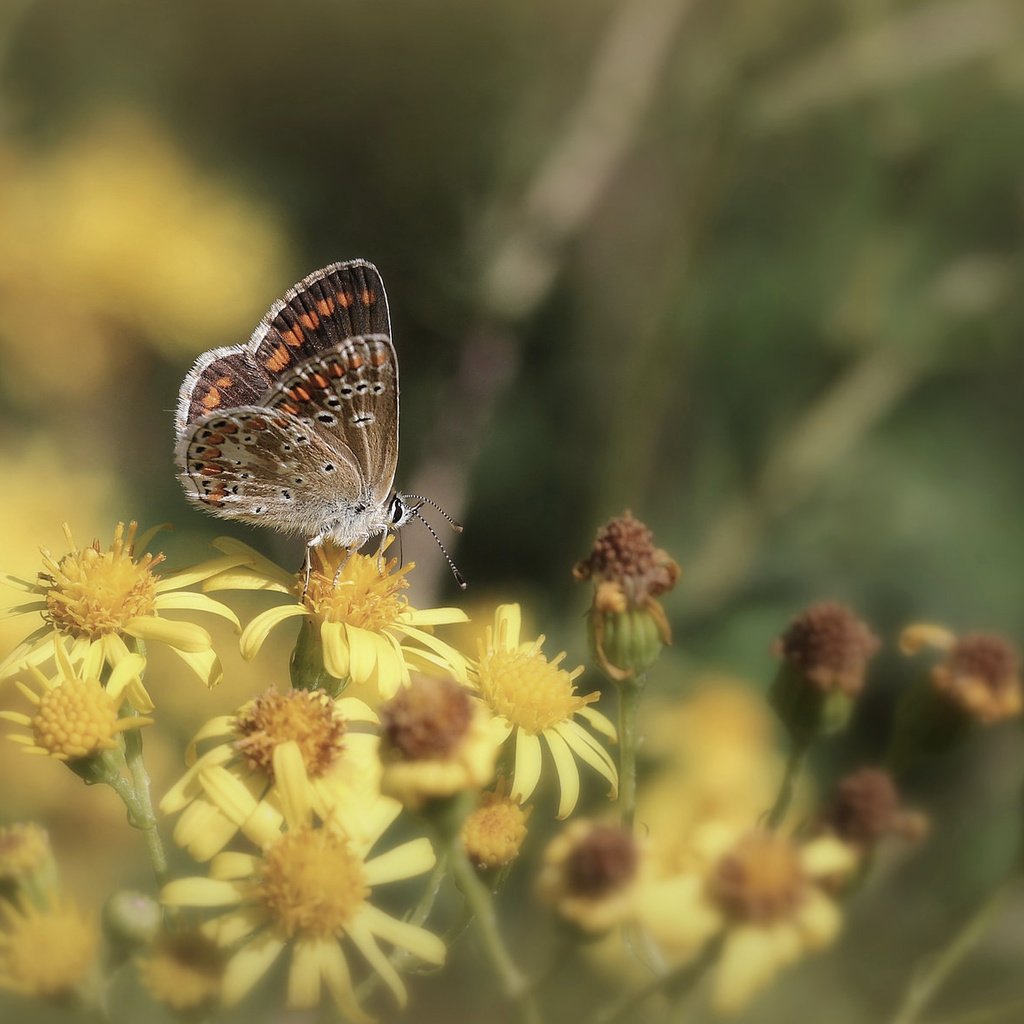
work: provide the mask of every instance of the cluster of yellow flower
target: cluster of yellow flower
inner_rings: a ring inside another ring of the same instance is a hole
[[[467,619],[459,608],[415,609],[405,594],[411,569],[392,558],[319,548],[308,580],[284,571],[238,540],[217,540],[217,556],[190,569],[161,575],[163,555],[148,552],[157,534],[118,524],[112,545],[78,548],[67,531],[68,553],[44,556],[38,579],[4,578],[26,596],[9,614],[41,617],[44,623],[0,663],[0,680],[11,680],[30,706],[0,713],[25,751],[61,761],[87,781],[112,786],[147,841],[160,899],[119,892],[104,908],[105,936],[132,954],[144,985],[155,999],[181,1011],[242,1000],[278,960],[288,958],[286,1003],[295,1009],[318,1006],[324,989],[347,1019],[366,1022],[369,992],[380,983],[404,1006],[403,969],[443,964],[448,943],[425,927],[445,877],[454,878],[505,996],[528,1022],[540,1019],[532,987],[509,952],[492,902],[523,848],[546,768],[557,785],[556,819],[572,816],[581,798],[580,763],[602,779],[616,805],[610,817],[577,818],[557,833],[544,850],[535,885],[540,896],[583,941],[613,931],[633,937],[626,948],[657,950],[658,974],[603,1018],[625,1019],[655,992],[680,996],[708,973],[712,1004],[723,1013],[741,1007],[785,965],[836,938],[842,906],[869,868],[877,843],[887,835],[922,836],[924,819],[903,809],[891,772],[951,746],[973,722],[988,724],[1021,712],[1021,686],[1014,649],[998,637],[911,626],[901,638],[905,653],[935,647],[943,656],[907,694],[896,715],[888,770],[867,766],[839,780],[831,797],[793,819],[794,797],[804,757],[815,741],[846,724],[879,643],[869,628],[842,604],[815,604],[796,618],[775,644],[780,667],[768,698],[790,738],[790,755],[774,800],[761,785],[773,743],[770,728],[742,729],[725,744],[734,754],[698,757],[708,772],[681,785],[680,765],[690,751],[711,751],[707,711],[736,725],[749,711],[694,697],[705,724],[694,730],[669,714],[638,716],[649,671],[672,635],[659,599],[679,579],[679,568],[629,513],[607,525],[574,575],[595,585],[588,627],[595,660],[619,693],[619,729],[595,707],[600,694],[576,692],[581,672],[543,654],[544,636],[525,640],[519,605],[500,605],[470,655],[436,633]],[[159,811],[174,818],[173,840],[208,871],[197,877],[171,877],[143,758],[142,729],[160,721],[158,702],[146,680],[146,644],[163,643],[210,687],[223,675],[209,631],[167,612],[216,614],[237,629],[242,657],[256,659],[271,631],[294,618],[302,621],[290,661],[291,687],[268,690],[200,726],[186,752],[187,770],[159,800]],[[99,928],[62,893],[46,833],[32,824],[0,829],[0,986],[34,997],[75,997],[88,1007],[102,999]],[[657,806],[636,789],[636,750],[642,728],[670,766]],[[401,919],[378,906],[376,887],[429,873],[420,902]],[[232,608],[211,596],[246,589],[288,597],[242,626]],[[420,835],[377,847],[402,815]],[[349,965],[352,949],[371,970],[364,978]]]

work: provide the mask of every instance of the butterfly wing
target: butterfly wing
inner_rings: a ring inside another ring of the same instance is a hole
[[[338,449],[308,422],[282,411],[272,411],[263,405],[216,411],[191,424],[180,439],[176,453],[181,470],[179,475],[188,496],[216,515],[312,537],[319,536],[325,525],[341,518],[364,490],[362,475],[350,451]]]
[[[391,335],[389,312],[383,283],[375,266],[361,259],[327,266],[306,277],[272,305],[245,345],[214,349],[199,357],[181,385],[176,415],[176,429],[179,440],[192,423],[216,411],[260,404],[260,400],[284,371],[310,357],[333,348],[349,338],[361,335]]]

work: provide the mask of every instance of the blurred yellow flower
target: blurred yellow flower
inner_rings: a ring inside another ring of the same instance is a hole
[[[541,738],[551,754],[559,784],[558,818],[564,818],[573,811],[579,797],[580,779],[575,757],[591,766],[609,782],[613,799],[618,791],[616,765],[602,745],[575,720],[577,715],[611,740],[615,738],[615,728],[605,716],[589,706],[600,698],[598,693],[577,696],[574,684],[583,671],[582,666],[570,672],[559,667],[566,654],[562,653],[550,661],[540,652],[545,637],[521,643],[521,612],[518,603],[498,606],[493,627],[488,627],[480,648],[479,660],[471,669],[470,681],[501,726],[505,739],[515,736],[515,762],[509,795],[525,801],[532,795],[540,779],[543,764]]]
[[[241,556],[225,556],[162,578],[153,570],[164,560],[163,554],[136,556],[136,547],[144,551],[159,528],[148,531],[136,543],[137,523],[117,523],[111,548],[104,552],[97,539],[90,547],[78,548],[66,523],[63,529],[70,551],[59,559],[43,550],[43,569],[35,582],[6,573],[1,579],[31,599],[8,609],[8,615],[40,615],[45,622],[0,663],[0,681],[51,658],[67,637],[72,641],[72,659],[79,660],[91,646],[99,646],[107,663],[114,667],[130,653],[124,638],[165,643],[210,687],[219,681],[222,672],[208,632],[196,624],[165,619],[160,613],[177,609],[218,614],[240,629],[237,618],[229,608],[204,594],[188,592],[185,588],[239,561]]]
[[[374,733],[349,729],[352,724],[377,724],[377,716],[358,698],[331,698],[322,691],[291,690],[281,694],[271,689],[230,715],[216,717],[204,725],[195,736],[187,752],[191,767],[159,802],[163,814],[182,812],[174,831],[174,839],[197,860],[205,861],[221,850],[240,829],[249,836],[249,814],[256,812],[274,784],[308,787],[311,804],[322,818],[328,816],[340,801],[354,802],[361,793],[369,803],[379,792],[378,738]],[[275,776],[274,751],[288,741],[298,746],[302,771],[282,781]],[[210,740],[220,741],[196,759],[196,746]]]
[[[86,982],[95,963],[99,944],[99,932],[94,922],[85,916],[68,900],[42,909],[21,900],[18,905],[0,901],[0,987],[30,997],[56,999],[69,996]]]
[[[527,834],[527,824],[532,808],[523,808],[519,800],[512,798],[500,790],[483,793],[478,807],[468,815],[461,828],[460,837],[466,853],[473,865],[480,870],[497,869],[504,867],[517,858]]]
[[[267,296],[276,292],[279,280],[291,279],[287,247],[277,217],[229,183],[216,180],[193,164],[157,126],[136,114],[111,111],[53,147],[30,150],[8,146],[1,150],[0,202],[4,210],[4,230],[0,238],[0,286],[5,312],[0,337],[8,379],[62,401],[81,401],[117,367],[122,371],[131,354],[125,339],[137,339],[168,352],[195,352],[243,335],[238,330],[257,318]],[[41,301],[40,282],[52,282],[59,290],[59,302]]]
[[[819,837],[801,845],[783,834],[761,830],[738,831],[734,826],[710,823],[694,835],[695,850],[700,859],[700,869],[676,877],[671,901],[658,886],[640,894],[640,915],[654,938],[676,955],[693,956],[716,934],[723,943],[712,974],[712,1003],[718,1012],[736,1012],[782,968],[806,953],[823,948],[834,940],[841,926],[841,912],[830,891],[831,883],[854,870],[859,857],[852,848],[832,837]]]
[[[153,999],[180,1013],[204,1008],[219,999],[225,959],[223,951],[214,941],[199,932],[185,931],[164,934],[148,954],[137,958],[135,962],[140,980]]]
[[[406,1002],[405,986],[377,940],[407,951],[427,963],[438,965],[445,961],[445,944],[434,934],[384,913],[371,902],[375,886],[420,875],[432,867],[435,857],[428,841],[418,838],[374,858],[366,856],[388,823],[357,839],[334,825],[316,822],[304,789],[285,786],[279,790],[281,813],[270,807],[256,817],[260,825],[248,831],[260,847],[260,853],[223,852],[211,861],[210,876],[174,880],[163,889],[162,899],[167,905],[227,909],[203,928],[206,934],[232,952],[225,968],[222,996],[228,1005],[241,1001],[288,946],[291,951],[287,1003],[292,1008],[316,1007],[324,984],[340,1010],[358,1024],[372,1020],[357,1003],[342,940],[348,940],[388,986],[401,1006]],[[276,748],[274,758],[277,777],[289,777],[302,770],[297,744],[289,743]]]
[[[137,715],[118,717],[123,702],[130,693],[138,706],[153,708],[140,680],[146,661],[138,654],[126,654],[113,669],[105,685],[99,681],[104,655],[99,645],[94,645],[87,650],[80,673],[74,669],[62,645],[54,642],[58,677],[51,681],[33,666],[28,669],[40,688],[39,694],[20,681],[16,685],[35,707],[31,715],[10,711],[0,711],[0,718],[27,727],[32,735],[12,734],[8,738],[22,745],[27,753],[50,756],[63,761],[86,758],[117,747],[119,732],[152,724],[153,719]]]
[[[317,626],[322,643],[324,668],[335,678],[371,688],[382,698],[387,699],[409,682],[410,669],[439,669],[463,681],[466,677],[465,659],[452,647],[428,632],[434,626],[466,621],[466,615],[458,608],[415,609],[402,592],[408,587],[407,575],[414,567],[414,562],[398,569],[397,560],[353,553],[326,544],[311,550],[312,567],[307,588],[303,574],[291,575],[239,542],[223,538],[215,543],[219,550],[246,554],[249,560],[246,567],[232,569],[204,584],[206,591],[230,589],[273,590],[301,598],[294,603],[277,606],[257,615],[241,634],[241,650],[246,659],[254,658],[272,629],[290,618],[307,617]]]
[[[381,707],[382,741],[380,751],[382,765],[381,790],[410,809],[418,809],[430,800],[443,799],[470,790],[478,790],[491,781],[498,749],[503,737],[496,731],[493,720],[478,699],[452,679],[418,676]]]

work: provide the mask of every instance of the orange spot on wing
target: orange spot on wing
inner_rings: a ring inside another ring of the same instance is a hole
[[[353,353],[348,360],[348,368],[352,370],[358,370],[363,366],[364,362],[363,358],[360,355]]]
[[[311,379],[319,389],[324,390],[328,389],[330,385],[329,380],[319,373],[317,372],[312,374]]]
[[[334,299],[328,297],[317,301],[316,306],[317,310],[322,317],[327,317],[332,313],[335,307]]]
[[[332,361],[327,366],[327,370],[332,377],[339,378],[344,376],[345,370],[342,364],[337,361]]]
[[[302,402],[307,402],[311,401],[311,395],[302,386],[295,386],[290,394],[291,397]]]
[[[291,416],[299,415],[299,407],[291,403],[281,403],[278,407],[281,411]],[[279,425],[286,425],[286,420],[285,423]]]
[[[219,404],[221,400],[220,390],[216,387],[211,387],[201,401],[202,406],[209,410],[215,409]]]
[[[214,381],[215,385],[219,388],[223,388],[230,387],[233,383],[233,378],[229,376],[221,376]]]
[[[382,367],[388,363],[388,356],[385,350],[378,348],[371,354],[371,362],[374,367]]]
[[[360,297],[363,305],[366,306],[372,305],[376,300],[375,294],[368,289],[364,289],[362,292]]]
[[[207,463],[202,466],[201,473],[208,476],[217,475],[221,473],[220,467],[214,463]]]
[[[265,367],[274,372],[278,372],[285,368],[289,363],[291,358],[286,345],[283,344],[278,346],[272,354],[264,362]]]
[[[281,332],[282,337],[286,344],[292,347],[298,347],[302,345],[304,340],[302,333],[297,327],[293,327]]]
[[[343,291],[341,291],[336,293],[337,302],[342,308],[347,309],[351,306],[353,299],[352,295]]]
[[[300,315],[299,320],[306,329],[313,330],[319,326],[320,320],[316,313],[307,312]]]

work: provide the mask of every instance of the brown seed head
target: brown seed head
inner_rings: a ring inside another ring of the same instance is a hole
[[[679,566],[663,549],[655,548],[651,531],[628,510],[622,516],[612,519],[598,531],[593,549],[588,558],[577,563],[573,570],[574,577],[581,581],[591,578],[614,581],[620,585],[630,604],[636,608],[673,589],[680,575]]]
[[[798,850],[786,836],[764,831],[755,831],[743,838],[717,864],[709,880],[710,895],[726,914],[738,920],[759,924],[771,923],[787,917],[803,901],[808,889],[809,881],[801,864]]]
[[[472,718],[472,697],[452,678],[417,677],[380,709],[384,750],[399,759],[416,761],[447,757],[453,753],[469,730]]]
[[[864,768],[841,779],[833,797],[823,815],[823,824],[841,840],[863,847],[870,847],[889,834],[901,834],[909,838],[919,838],[926,827],[924,816],[905,811],[902,807],[899,793],[891,777],[887,772],[878,769]]]
[[[933,670],[933,680],[937,688],[946,692],[967,710],[986,724],[1020,713],[1022,703],[1019,657],[1013,646],[1002,637],[994,634],[972,633],[958,638],[949,650],[945,661]]]
[[[637,872],[639,856],[635,841],[631,833],[616,825],[596,825],[578,842],[569,854],[564,865],[566,889],[571,895],[593,899],[603,897],[622,887],[633,879]]]
[[[851,696],[856,696],[863,687],[867,664],[879,647],[879,641],[867,626],[847,606],[834,602],[820,602],[809,607],[794,619],[786,631],[775,641],[774,652],[824,692],[838,689]]]

